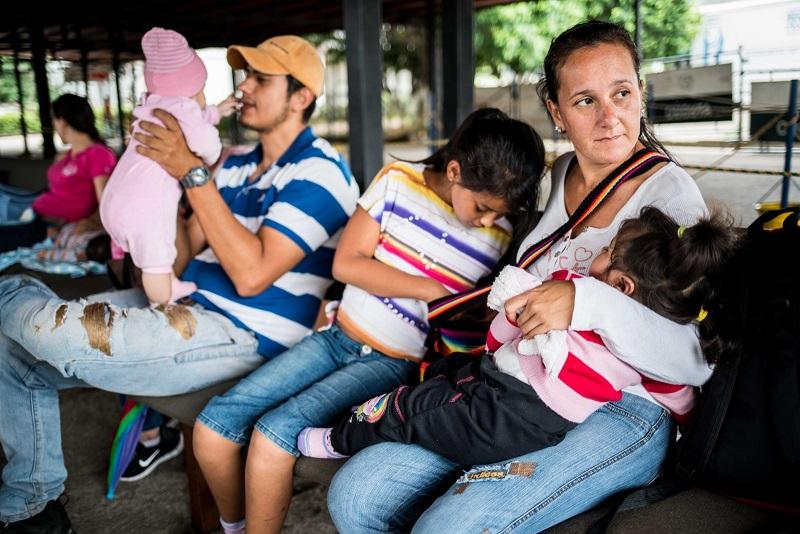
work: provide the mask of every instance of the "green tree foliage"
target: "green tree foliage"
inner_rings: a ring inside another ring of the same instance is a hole
[[[475,44],[477,70],[497,75],[505,69],[517,73],[533,72],[540,69],[548,47],[553,38],[569,27],[581,21],[594,18],[622,24],[632,35],[635,31],[634,0],[539,0],[530,2],[521,2],[484,9],[477,12]],[[693,0],[642,0],[643,35],[642,46],[644,57],[657,57],[687,53],[700,26],[700,15],[693,10]]]
[[[0,59],[0,103],[14,103],[18,102],[17,86],[14,71],[13,58],[4,57]],[[26,103],[35,102],[35,87],[33,81],[33,77],[28,62],[22,62],[20,66],[21,76],[23,87],[23,92]]]
[[[424,27],[415,25],[395,24],[384,23],[381,28],[380,43],[383,53],[383,60],[384,70],[393,69],[397,71],[406,69],[412,73],[415,87],[422,80],[427,80],[426,37]],[[316,46],[324,45],[327,50],[327,60],[332,63],[338,63],[346,60],[346,36],[344,31],[337,31],[307,35],[308,40]]]

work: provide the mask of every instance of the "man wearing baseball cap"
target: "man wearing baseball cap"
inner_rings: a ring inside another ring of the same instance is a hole
[[[231,151],[210,170],[187,146],[179,121],[161,109],[153,113],[162,124],[142,122],[138,151],[158,163],[183,186],[194,213],[187,223],[191,260],[180,278],[198,285],[188,305],[149,309],[141,292],[115,292],[94,296],[86,301],[65,302],[42,284],[25,276],[0,277],[0,402],[4,415],[0,419],[0,439],[5,451],[27,451],[9,456],[0,487],[0,520],[7,524],[2,532],[69,532],[69,520],[60,499],[66,477],[61,446],[57,389],[89,386],[125,394],[163,396],[184,393],[243,375],[286,349],[311,332],[323,295],[332,281],[331,266],[338,234],[355,208],[359,190],[341,155],[324,140],[316,137],[307,122],[323,89],[324,67],[313,45],[298,36],[277,36],[254,47],[232,46],[227,52],[231,67],[243,70],[240,124],[258,132],[259,142],[251,149]]]

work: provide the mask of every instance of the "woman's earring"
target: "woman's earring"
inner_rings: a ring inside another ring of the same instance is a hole
[[[556,133],[561,134],[565,133],[565,131],[561,128],[559,126],[555,126],[555,129]]]

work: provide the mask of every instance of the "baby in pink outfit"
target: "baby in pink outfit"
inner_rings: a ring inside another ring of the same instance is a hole
[[[178,204],[182,193],[180,184],[156,163],[136,151],[137,141],[132,138],[104,190],[100,206],[100,214],[104,226],[114,241],[125,251],[130,253],[134,264],[142,270],[142,281],[147,298],[154,303],[171,302],[196,291],[194,283],[180,281],[172,271],[177,253],[175,243]],[[139,131],[140,120],[161,123],[153,115],[153,109],[162,109],[170,113],[178,120],[190,149],[209,166],[216,162],[221,152],[221,144],[216,126],[221,116],[233,113],[236,100],[230,97],[217,106],[206,106],[203,92],[207,76],[204,64],[182,35],[176,32],[156,27],[147,32],[142,39],[142,47],[146,60],[144,70],[147,91],[134,111],[134,131]]]

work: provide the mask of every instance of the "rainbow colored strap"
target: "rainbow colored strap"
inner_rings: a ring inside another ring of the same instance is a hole
[[[669,161],[668,157],[646,148],[637,152],[608,175],[584,200],[570,217],[567,222],[551,234],[537,243],[528,248],[515,266],[525,269],[537,260],[556,242],[582,222],[615,191],[618,186],[630,179],[646,172],[659,163]],[[455,314],[467,308],[473,300],[489,292],[491,285],[477,288],[438,299],[429,303],[429,310],[428,317],[429,323],[433,323]]]

